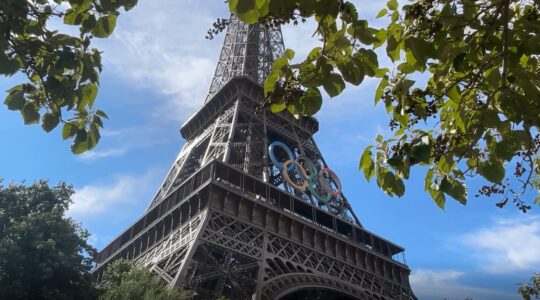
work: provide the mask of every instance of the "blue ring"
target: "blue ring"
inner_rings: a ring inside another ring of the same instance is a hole
[[[279,162],[278,162],[275,156],[274,151],[275,146],[278,146],[284,150],[287,154],[290,160],[295,161],[294,155],[288,146],[282,142],[278,141],[275,141],[269,145],[269,154],[270,158],[276,167],[277,168],[281,170],[282,168],[283,170],[283,164]],[[295,168],[295,164],[289,164],[288,168],[286,169],[289,171],[293,170]]]

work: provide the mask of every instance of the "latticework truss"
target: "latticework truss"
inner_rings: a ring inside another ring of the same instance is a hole
[[[235,77],[245,76],[260,84],[264,81],[270,70],[272,62],[284,53],[284,47],[282,34],[280,28],[274,28],[260,24],[248,25],[234,17],[230,21],[214,77],[212,81],[206,101],[212,97],[231,79]]]

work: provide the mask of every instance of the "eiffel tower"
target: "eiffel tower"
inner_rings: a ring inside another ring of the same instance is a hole
[[[204,105],[182,125],[180,132],[186,142],[145,214],[98,253],[94,273],[98,282],[102,280],[107,265],[117,258],[130,259],[150,268],[171,286],[182,286],[194,291],[196,299],[215,299],[223,296],[234,299],[416,299],[409,283],[410,270],[404,262],[403,248],[364,229],[342,192],[338,176],[330,169],[312,137],[318,130],[317,119],[309,117],[296,117],[287,112],[274,114],[260,107],[264,98],[261,85],[269,72],[272,62],[285,52],[281,29],[258,24],[248,25],[233,17],[229,23],[219,61]]]

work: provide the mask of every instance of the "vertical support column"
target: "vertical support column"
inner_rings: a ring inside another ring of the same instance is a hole
[[[289,123],[290,128],[294,135],[300,152],[303,155],[305,155],[305,153],[304,149],[302,145],[302,142],[299,137],[294,127],[294,125],[290,124]]]
[[[225,152],[223,157],[223,161],[226,163],[228,162],[230,155],[231,148],[231,144],[233,139],[236,128],[239,111],[239,109],[240,99],[236,99],[235,107],[232,122],[231,122],[229,135],[226,146]]]
[[[181,283],[186,275],[187,269],[190,266],[185,263],[193,261],[191,260],[196,250],[201,237],[205,229],[206,225],[211,217],[211,211],[207,210],[203,219],[198,222],[202,223],[198,226],[198,231],[191,241],[186,254],[178,268],[178,272],[177,272],[175,277],[170,283],[170,287],[179,287]],[[190,235],[192,230],[195,230],[192,228],[190,228]],[[192,226],[192,224],[189,225]]]
[[[263,136],[264,134],[263,141],[263,149],[264,153],[263,158],[263,172],[262,177],[264,182],[268,182],[269,180],[269,166],[268,159],[269,161],[268,146],[269,142],[268,138],[267,119],[267,109],[263,110]]]
[[[269,241],[268,240],[268,233],[264,231],[263,236],[263,245],[261,261],[259,265],[259,269],[257,277],[257,284],[255,294],[251,299],[260,300],[262,296],[262,288],[264,284],[264,279],[266,263],[265,260],[267,256],[267,246]]]
[[[208,156],[214,140],[215,134],[219,125],[221,117],[222,116],[220,116],[216,118],[213,131],[212,132],[207,148],[203,157],[203,161],[202,161],[201,165],[204,165],[207,161],[209,158]]]

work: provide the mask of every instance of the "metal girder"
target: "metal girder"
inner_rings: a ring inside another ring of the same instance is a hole
[[[274,28],[260,24],[247,25],[235,17],[231,17],[218,63],[206,100],[207,101],[231,79],[235,77],[246,76],[261,85],[269,72],[273,61],[283,55],[284,51],[283,37],[280,28]]]

